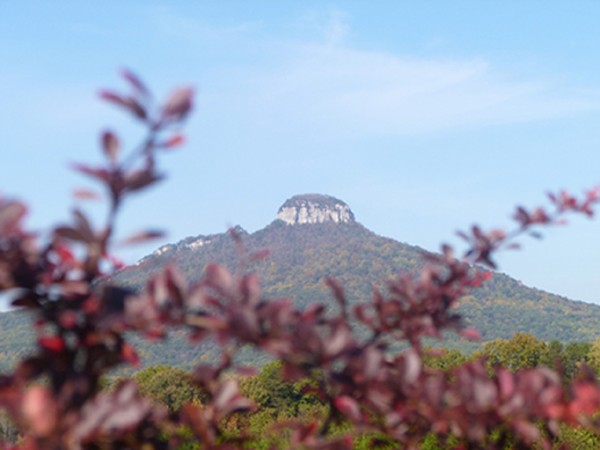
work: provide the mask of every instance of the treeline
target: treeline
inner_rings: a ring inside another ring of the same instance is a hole
[[[224,420],[223,428],[229,433],[228,439],[244,438],[251,449],[285,448],[289,446],[291,436],[282,431],[289,420],[323,423],[329,416],[329,406],[314,393],[322,382],[319,372],[315,372],[311,378],[291,383],[284,380],[282,363],[278,362],[269,362],[257,373],[245,376],[233,375],[239,383],[243,395],[253,401],[257,407],[253,412],[235,413]],[[513,371],[520,371],[540,367],[548,367],[556,370],[567,384],[584,371],[592,371],[600,377],[600,339],[592,343],[572,343],[564,344],[558,341],[544,342],[527,333],[517,333],[510,339],[498,339],[484,344],[481,350],[468,354],[455,349],[437,348],[427,348],[422,362],[426,368],[445,371],[452,376],[454,368],[476,359],[484,358],[491,377],[493,366],[501,365]],[[165,365],[148,367],[131,376],[137,383],[143,395],[166,408],[174,416],[188,403],[203,405],[208,397],[194,383],[195,373]],[[600,437],[587,430],[562,425],[559,437],[554,440],[554,448],[600,448]],[[353,444],[355,449],[393,449],[396,445],[381,436],[365,434],[355,438]],[[422,440],[421,449],[430,450],[456,447],[461,442],[456,438],[451,437],[443,443],[431,433]],[[352,426],[341,417],[326,427],[328,433],[332,435],[347,433]],[[113,377],[106,382],[106,389],[110,389],[123,378]],[[200,448],[191,440],[182,446],[182,450]],[[492,443],[496,437],[492,432],[489,437]],[[187,431],[182,429],[181,434],[185,437]]]
[[[573,380],[584,367],[595,372],[596,376],[600,375],[600,339],[591,342],[579,342],[563,343],[556,340],[545,342],[528,333],[516,333],[511,339],[498,339],[484,343],[482,348],[468,354],[455,349],[430,349],[429,356],[424,359],[424,363],[432,368],[447,370],[469,361],[485,357],[487,367],[491,370],[496,366],[501,366],[513,371],[542,367],[554,368],[562,377],[565,382]]]
[[[244,438],[251,449],[285,448],[289,446],[290,435],[284,432],[286,421],[295,420],[308,424],[312,422],[322,423],[329,415],[329,406],[315,393],[322,380],[319,373],[315,372],[313,377],[292,383],[284,381],[281,362],[268,362],[256,373],[244,376],[232,375],[239,384],[243,395],[253,401],[257,408],[253,412],[236,413],[224,419],[223,429],[227,430],[229,439]],[[564,344],[558,341],[544,342],[527,333],[518,333],[509,339],[499,339],[483,344],[481,349],[469,354],[456,349],[429,347],[424,353],[423,364],[428,369],[442,370],[451,375],[454,368],[476,359],[484,358],[491,377],[494,366],[500,365],[514,371],[525,370],[538,367],[547,367],[557,370],[566,385],[582,371],[592,371],[600,377],[600,339],[592,343],[585,342]],[[205,405],[208,393],[202,391],[194,382],[195,373],[177,367],[160,365],[147,367],[128,377],[136,381],[142,394],[167,410],[170,415],[177,415],[186,404]],[[559,437],[555,441],[556,449],[565,444],[570,448],[600,448],[600,438],[590,431],[562,425]],[[355,449],[386,448],[395,448],[392,443],[378,435],[363,435],[355,438],[353,445]],[[442,443],[432,433],[422,440],[421,449],[433,450],[454,447],[460,443],[456,438]],[[15,442],[19,437],[16,429],[6,416],[0,415],[0,440]],[[341,417],[327,426],[328,433],[332,435],[347,433],[352,426]],[[182,450],[190,450],[200,448],[187,430],[181,428]],[[110,390],[126,377],[113,376],[104,379],[104,390]],[[495,439],[493,432],[488,439]]]

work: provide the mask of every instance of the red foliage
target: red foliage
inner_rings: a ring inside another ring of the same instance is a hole
[[[119,264],[112,254],[114,220],[125,198],[164,178],[156,169],[157,150],[178,146],[184,138],[173,131],[190,113],[193,103],[193,89],[178,88],[162,106],[155,106],[145,85],[132,72],[122,72],[133,92],[125,95],[103,90],[101,98],[128,111],[148,128],[148,136],[137,150],[124,157],[117,135],[107,131],[101,135],[101,146],[107,162],[102,166],[74,165],[74,169],[98,182],[107,191],[110,207],[105,226],[95,229],[82,211],[75,210],[70,223],[56,227],[49,242],[42,243],[24,228],[25,205],[0,198],[0,292],[14,291],[15,304],[33,312],[38,336],[36,349],[19,363],[12,373],[0,376],[0,404],[20,428],[24,437],[15,449],[176,448],[180,441],[176,428],[187,424],[204,448],[230,448],[243,445],[243,441],[228,441],[222,429],[223,419],[236,412],[254,409],[254,404],[243,396],[235,380],[222,374],[235,366],[226,350],[219,366],[199,365],[192,378],[209,396],[205,406],[189,405],[173,416],[141,397],[132,381],[120,384],[113,392],[100,391],[100,376],[122,364],[138,364],[138,356],[124,334],[132,331],[156,340],[167,336],[171,327],[186,327],[192,343],[214,338],[225,349],[252,344],[284,362],[284,375],[291,380],[308,376],[317,368],[322,375],[314,393],[329,406],[329,415],[323,424],[290,422],[292,445],[305,448],[351,448],[353,435],[375,431],[407,446],[414,446],[429,432],[463,438],[471,448],[492,446],[486,438],[492,430],[502,429],[526,446],[539,439],[546,448],[561,422],[595,427],[592,416],[600,406],[600,386],[593,378],[579,379],[566,389],[556,374],[544,368],[513,373],[500,367],[489,377],[483,361],[470,362],[448,373],[423,367],[422,338],[442,336],[442,331],[453,330],[469,338],[477,338],[477,331],[464,327],[454,308],[459,298],[491,277],[477,266],[495,267],[493,256],[497,251],[513,247],[515,239],[540,227],[560,223],[568,212],[591,216],[600,198],[600,189],[591,190],[581,199],[564,192],[550,196],[551,207],[531,210],[519,207],[514,214],[516,229],[485,231],[476,226],[460,235],[470,246],[462,258],[456,258],[450,246],[443,246],[441,255],[430,256],[419,276],[400,275],[385,291],[375,291],[372,302],[347,309],[343,287],[333,280],[327,281],[339,306],[337,315],[326,312],[324,305],[315,304],[301,311],[288,299],[267,299],[262,295],[259,281],[255,275],[234,276],[221,266],[211,265],[200,282],[189,286],[172,266],[150,280],[144,293],[136,296],[105,281]],[[355,426],[348,434],[332,438],[327,432],[331,423],[342,418]],[[135,234],[124,242],[133,243],[161,235],[152,229]],[[366,340],[354,336],[351,323],[357,321],[370,331]],[[408,343],[408,349],[394,355],[389,348],[398,342]],[[31,384],[43,377],[47,384]],[[86,199],[89,191],[79,190]]]

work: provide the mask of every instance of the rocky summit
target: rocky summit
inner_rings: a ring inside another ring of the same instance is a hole
[[[320,194],[306,194],[293,196],[289,199],[280,207],[276,218],[289,225],[293,225],[312,224],[330,222],[337,223],[349,223],[355,221],[354,215],[349,206],[344,202],[334,197]]]

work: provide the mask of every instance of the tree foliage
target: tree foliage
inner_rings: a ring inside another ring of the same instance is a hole
[[[12,372],[0,376],[0,403],[24,437],[13,447],[22,449],[177,448],[194,440],[204,448],[242,447],[251,440],[250,429],[234,428],[238,412],[255,410],[256,404],[244,396],[232,372],[239,369],[232,358],[238,348],[254,345],[277,359],[283,379],[293,382],[319,374],[311,391],[323,405],[323,414],[314,420],[289,420],[279,428],[291,448],[350,449],[359,438],[408,448],[420,445],[427,436],[468,448],[502,448],[508,441],[521,448],[536,444],[547,448],[562,424],[580,425],[596,431],[595,415],[600,407],[600,388],[592,374],[580,376],[565,388],[557,373],[543,367],[517,371],[495,366],[489,375],[484,359],[459,364],[449,371],[424,366],[424,340],[452,331],[471,339],[478,334],[465,326],[456,310],[459,300],[491,277],[485,268],[495,268],[494,253],[514,246],[515,239],[540,227],[560,223],[569,212],[591,216],[600,196],[600,190],[591,190],[580,199],[565,192],[549,196],[549,207],[530,210],[520,207],[514,212],[515,229],[486,231],[476,226],[461,235],[469,248],[461,258],[446,244],[439,255],[428,254],[418,275],[401,274],[384,290],[374,292],[372,301],[349,305],[342,285],[329,278],[328,285],[339,309],[333,312],[318,302],[299,310],[290,300],[264,296],[256,274],[233,274],[220,265],[209,265],[201,279],[189,285],[173,266],[150,279],[143,293],[135,295],[106,281],[119,264],[112,254],[116,216],[127,198],[164,178],[158,167],[158,155],[183,141],[177,130],[192,108],[192,89],[178,89],[163,103],[156,106],[147,88],[130,72],[123,73],[132,91],[124,95],[104,90],[100,97],[132,114],[147,130],[147,137],[133,153],[123,154],[117,134],[107,131],[100,136],[105,162],[98,166],[78,164],[73,168],[104,187],[109,205],[106,223],[98,228],[77,208],[70,221],[55,228],[46,241],[26,229],[24,220],[27,210],[23,202],[0,199],[0,292],[13,294],[13,304],[29,311],[35,320],[36,341],[32,352],[20,360]],[[101,377],[113,368],[139,361],[128,335],[132,333],[156,340],[164,339],[174,327],[185,327],[190,341],[200,343],[212,338],[223,350],[219,364],[198,364],[190,377],[206,396],[203,404],[188,403],[173,413],[143,397],[135,381],[123,381],[111,390],[101,390]],[[151,228],[124,240],[130,243],[158,236]],[[286,390],[271,374],[261,382],[277,391]],[[353,333],[354,320],[368,330],[366,336]],[[81,197],[92,197],[92,192],[78,191]],[[401,344],[404,351],[392,351]]]
[[[497,366],[503,366],[513,371],[537,367],[549,360],[549,349],[545,342],[540,341],[533,336],[527,333],[517,333],[509,340],[499,339],[484,344],[481,353],[487,357],[487,362],[490,367]]]
[[[135,374],[133,378],[137,383],[140,393],[146,397],[156,402],[165,406],[171,413],[178,412],[185,403],[201,403],[203,398],[202,392],[191,382],[189,373],[181,369],[168,366],[150,366]]]

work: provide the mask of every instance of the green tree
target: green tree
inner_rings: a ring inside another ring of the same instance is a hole
[[[10,418],[4,412],[0,411],[0,442],[16,443],[19,437],[19,433],[18,429]]]
[[[467,357],[460,351],[455,349],[441,349],[433,351],[427,351],[423,359],[423,363],[426,367],[440,370],[447,371],[464,363],[467,361]]]
[[[563,366],[564,376],[566,380],[573,380],[579,369],[581,364],[588,364],[589,352],[592,344],[588,342],[571,342],[566,345],[564,349],[561,361]]]
[[[540,366],[544,361],[548,361],[549,357],[549,352],[548,347],[545,342],[539,340],[532,335],[527,333],[516,333],[510,340],[498,339],[484,344],[482,350],[477,353],[485,355],[488,359],[488,365],[490,368],[498,365],[501,365],[513,371],[528,368],[532,368]]]
[[[594,369],[598,375],[600,372],[600,337],[599,339],[594,340],[591,345],[588,351],[587,360],[588,365]]]
[[[541,356],[540,363],[542,365],[550,368],[554,368],[563,364],[564,350],[564,345],[560,341],[556,340],[552,340],[546,344],[547,346],[547,351]]]
[[[275,361],[266,364],[257,377],[257,381],[263,392],[267,394],[260,399],[261,406],[268,408],[274,408],[280,411],[290,409],[296,409],[297,404],[302,396],[301,392],[301,386],[296,383],[291,383],[283,379],[282,372],[283,364],[279,361]]]
[[[138,384],[141,393],[156,402],[162,404],[167,407],[170,412],[177,412],[185,403],[192,402],[202,402],[203,396],[200,390],[189,381],[189,373],[181,369],[168,366],[150,366],[135,374],[133,378]]]

